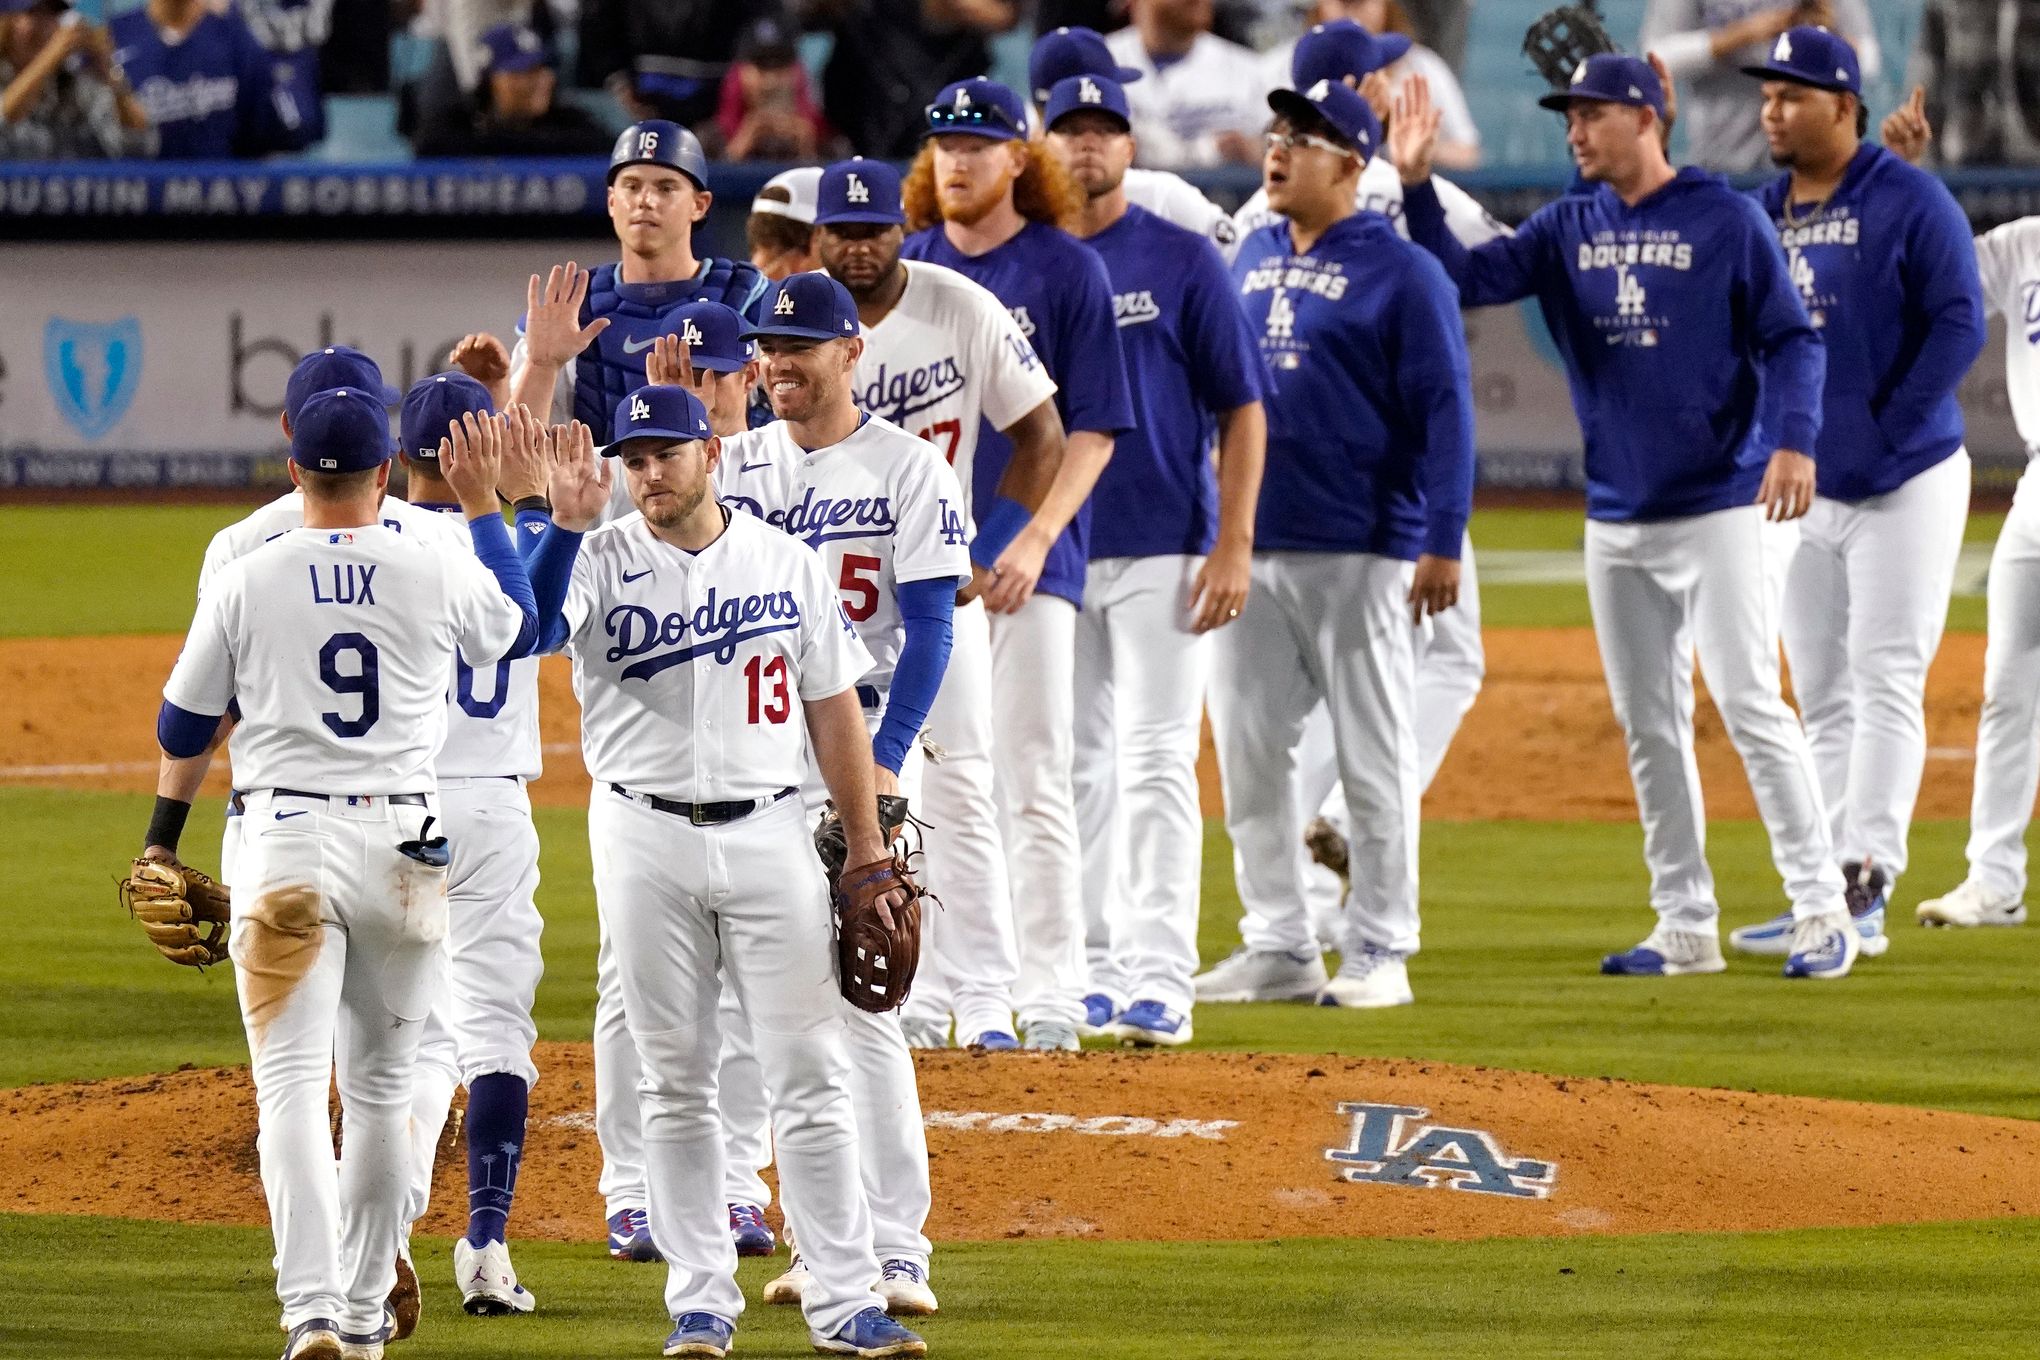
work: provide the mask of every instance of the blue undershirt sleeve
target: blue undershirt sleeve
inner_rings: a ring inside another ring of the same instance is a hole
[[[491,514],[467,521],[476,556],[495,578],[502,591],[519,609],[522,619],[519,635],[503,659],[512,659],[530,655],[539,636],[539,618],[532,585],[522,560],[513,546],[500,515]]]
[[[221,715],[204,715],[181,708],[165,700],[160,707],[157,725],[158,745],[172,758],[189,758],[205,753],[222,720]]]
[[[873,741],[874,760],[897,775],[921,729],[939,689],[951,651],[957,578],[944,577],[897,584],[895,593],[903,623],[905,639],[895,668],[885,713]]]
[[[546,521],[547,526],[528,555],[527,564],[533,588],[539,622],[539,638],[533,652],[541,654],[557,651],[567,642],[568,624],[563,611],[572,576],[572,569],[584,534],[565,530]],[[525,512],[536,518],[545,518],[536,512]]]

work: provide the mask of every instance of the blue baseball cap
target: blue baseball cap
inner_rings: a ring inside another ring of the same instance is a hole
[[[344,387],[312,393],[304,402],[292,424],[291,460],[301,466],[319,472],[350,473],[378,467],[390,459],[392,451],[387,407],[379,394],[358,388]]]
[[[904,224],[900,176],[896,168],[887,162],[857,157],[835,163],[823,170],[817,189],[816,226],[846,223]]]
[[[1374,155],[1381,142],[1382,130],[1379,121],[1365,99],[1351,88],[1330,79],[1321,79],[1303,91],[1276,89],[1267,94],[1267,105],[1276,113],[1294,120],[1316,116],[1331,125],[1359,154],[1363,164]]]
[[[707,188],[707,161],[699,141],[691,131],[672,121],[655,119],[632,124],[620,134],[613,148],[606,180],[611,184],[620,170],[632,165],[649,164],[678,170],[692,181],[698,190]]]
[[[657,439],[665,442],[706,440],[712,436],[706,411],[701,402],[685,388],[674,386],[644,386],[627,395],[617,406],[614,417],[613,440],[603,450],[603,456],[622,456],[625,442],[636,439]]]
[[[1829,91],[1861,95],[1861,76],[1858,56],[1853,46],[1840,36],[1823,27],[1798,26],[1778,35],[1767,64],[1741,68],[1745,74],[1765,80],[1787,81]]]
[[[676,309],[667,320],[667,332],[676,336],[688,347],[692,367],[720,373],[739,372],[757,357],[756,346],[742,335],[746,323],[739,313],[725,304],[711,301],[698,301]]]
[[[496,406],[486,386],[465,373],[451,372],[423,377],[404,395],[399,416],[400,448],[416,460],[436,461],[441,440],[447,437],[450,425],[469,412],[493,416]]]
[[[1325,79],[1337,84],[1349,77],[1361,78],[1398,60],[1410,50],[1413,40],[1407,35],[1397,33],[1375,34],[1354,20],[1342,18],[1314,25],[1297,40],[1291,60],[1292,87],[1303,90]]]
[[[1568,89],[1544,95],[1538,102],[1542,108],[1565,112],[1574,100],[1579,99],[1651,108],[1662,120],[1665,110],[1663,91],[1657,76],[1646,61],[1639,58],[1611,52],[1591,55],[1577,67]]]
[[[1018,95],[1009,88],[986,77],[977,77],[945,86],[924,112],[927,124],[924,136],[959,133],[999,140],[1020,140],[1026,137],[1028,128],[1026,107]]]
[[[1043,127],[1052,128],[1059,119],[1072,112],[1095,111],[1110,113],[1130,128],[1131,122],[1129,106],[1122,86],[1110,78],[1088,74],[1081,74],[1062,79],[1052,88],[1043,113]]]
[[[814,271],[793,274],[773,285],[762,301],[761,314],[765,319],[746,328],[745,339],[778,336],[824,341],[855,337],[860,333],[857,307],[846,287],[826,272]]]
[[[385,407],[396,405],[402,395],[385,383],[378,365],[363,352],[347,346],[331,346],[302,356],[285,385],[284,412],[294,427],[306,400],[315,393],[340,388],[358,389],[377,397]]]
[[[483,32],[480,41],[485,51],[485,68],[488,72],[518,73],[536,69],[547,64],[547,54],[543,43],[536,31],[526,24],[510,22],[494,25]]]
[[[1088,27],[1066,26],[1057,28],[1038,37],[1030,52],[1028,81],[1036,104],[1046,104],[1054,86],[1071,76],[1082,74],[1107,77],[1123,85],[1142,79],[1142,73],[1137,69],[1120,65],[1112,55],[1101,34]]]

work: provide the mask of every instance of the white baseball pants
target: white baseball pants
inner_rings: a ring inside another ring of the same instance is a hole
[[[1813,756],[1797,717],[1782,698],[1779,653],[1780,597],[1798,538],[1798,525],[1770,523],[1754,505],[1651,523],[1586,522],[1586,574],[1595,632],[1615,714],[1625,733],[1629,765],[1641,816],[1653,907],[1668,928],[1715,933],[1720,913],[1705,852],[1706,822],[1693,741],[1695,653],[1718,712],[1743,764],[1795,917],[1846,911]]]
[[[650,1232],[669,1268],[665,1299],[669,1316],[704,1310],[734,1320],[744,1309],[726,1211],[723,1132],[717,1106],[722,968],[748,1016],[769,1097],[785,1212],[812,1273],[802,1305],[810,1327],[831,1334],[864,1308],[883,1306],[871,1287],[879,1275],[857,1161],[844,1029],[837,997],[826,896],[820,873],[788,873],[788,866],[814,862],[799,799],[791,798],[729,824],[700,827],[597,786],[590,802],[589,829],[598,911],[611,939],[624,1012],[643,1067],[639,1088]]]
[[[1418,878],[1419,776],[1415,721],[1415,638],[1406,603],[1415,564],[1368,554],[1256,553],[1248,603],[1240,618],[1217,633],[1210,707],[1240,897],[1268,920],[1271,906],[1304,923],[1295,843],[1303,811],[1297,806],[1295,750],[1313,706],[1326,703],[1349,822],[1348,841],[1352,875],[1343,935],[1347,950],[1364,945],[1408,955],[1419,949]],[[1250,948],[1313,947],[1308,935],[1293,947],[1248,938]]]
[[[923,913],[923,956],[913,993],[901,1012],[904,1019],[942,1024],[953,1010],[959,1043],[987,1030],[1013,1030],[1013,994],[1018,971],[1011,886],[998,816],[993,759],[994,712],[991,627],[984,604],[975,602],[955,609],[951,658],[924,727],[924,739],[943,753],[922,771],[922,814],[931,823],[926,835],[927,886],[942,899],[942,907]]]
[[[1096,560],[1089,564],[1083,607],[1076,620],[1073,790],[1082,857],[1088,992],[1104,993],[1119,1010],[1135,1000],[1157,1000],[1186,1014],[1193,1005],[1203,828],[1196,773],[1202,711],[1210,666],[1210,638],[1191,631],[1190,597],[1202,556],[1160,555]]]
[[[1970,878],[1997,895],[2022,899],[2027,885],[2028,860],[2025,839],[2040,782],[2040,461],[2035,461],[2022,476],[1992,554],[1988,579],[1988,637],[1985,660],[1984,699],[1978,727],[1970,832],[1966,851]]]
[[[1850,504],[1818,497],[1803,520],[1787,583],[1781,624],[1786,656],[1829,816],[1836,855],[1843,861],[1871,861],[1896,880],[1906,867],[1908,833],[1924,767],[1927,739],[1923,704],[1927,674],[1943,633],[1969,502],[1972,466],[1965,450],[1961,450],[1888,493]]]
[[[531,1056],[538,1035],[531,1008],[544,967],[539,944],[544,923],[534,903],[539,881],[539,846],[523,781],[509,778],[454,778],[440,781],[441,826],[434,828],[448,837],[452,860],[448,873],[448,927],[445,989],[435,998],[419,1049],[411,1115],[412,1179],[405,1223],[414,1225],[428,1210],[435,1153],[455,1090],[483,1075],[509,1072],[535,1086],[539,1075]]]
[[[230,946],[258,1101],[260,1166],[276,1248],[277,1284],[284,1329],[314,1318],[333,1318],[345,1332],[366,1333],[381,1327],[386,1296],[395,1282],[395,1257],[411,1175],[407,1134],[417,1049],[432,999],[441,989],[447,921],[445,873],[399,854],[398,843],[416,838],[435,808],[388,804],[384,799],[330,800],[257,791],[245,795]],[[344,1130],[337,1178],[327,1092],[337,1076]]]

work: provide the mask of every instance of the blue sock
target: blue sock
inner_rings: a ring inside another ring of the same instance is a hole
[[[528,1110],[528,1085],[521,1076],[498,1072],[479,1077],[470,1084],[465,1118],[470,1212],[466,1240],[478,1249],[493,1241],[506,1240],[507,1220],[512,1204]]]

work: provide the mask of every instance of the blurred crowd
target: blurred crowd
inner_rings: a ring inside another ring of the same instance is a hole
[[[1462,170],[1482,162],[1481,132],[1460,84],[1474,0],[145,0],[96,0],[113,12],[100,23],[66,0],[0,0],[0,159],[239,158],[302,152],[326,138],[326,95],[394,93],[398,128],[420,156],[596,155],[625,121],[662,116],[692,127],[715,158],[811,163],[852,153],[900,159],[913,153],[925,106],[946,83],[991,70],[998,36],[1078,24],[1105,32],[1115,59],[1140,77],[1128,90],[1143,164],[1187,168],[1257,161],[1266,90],[1286,83],[1293,41],[1311,22],[1348,17],[1404,48],[1383,79],[1424,75],[1443,118],[1438,163]],[[1906,83],[1923,84],[1942,164],[2040,164],[2040,0],[1924,0]],[[1725,172],[1765,169],[1764,139],[1738,73],[1793,23],[1828,23],[1857,45],[1867,80],[1884,66],[1867,0],[1648,0],[1636,45],[1658,53],[1680,82],[1690,161]],[[398,48],[423,60],[391,60]]]

